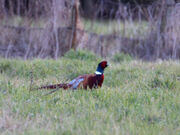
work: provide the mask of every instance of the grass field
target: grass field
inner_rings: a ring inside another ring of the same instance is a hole
[[[88,90],[66,91],[60,90],[53,94],[47,96],[43,96],[49,91],[45,90],[29,92],[31,79],[33,80],[32,85],[33,88],[46,84],[51,84],[69,81],[70,80],[79,75],[87,73],[92,73],[95,71],[97,64],[101,59],[89,53],[79,52],[75,53],[71,52],[64,57],[57,60],[42,60],[38,59],[25,61],[21,60],[8,59],[0,59],[0,134],[3,135],[15,134],[19,135],[23,134],[26,135],[30,134],[35,135],[53,134],[74,135],[84,135],[88,134],[95,135],[156,135],[180,135],[180,81],[176,78],[180,77],[180,61],[169,61],[143,62],[139,60],[125,59],[109,58],[108,60],[111,65],[105,72],[105,79],[102,89]]]
[[[81,18],[81,21],[84,27],[84,30],[92,33],[103,34],[115,34],[120,36],[137,38],[144,38],[149,31],[149,26],[148,22],[144,21],[139,22],[133,21],[129,21],[115,20],[105,21],[104,19],[103,21],[84,19],[86,18]],[[0,23],[0,25],[4,25],[22,27],[27,27],[28,29],[28,26],[32,28],[47,28],[48,21],[49,23],[48,19],[41,19],[35,20],[21,17],[17,16],[13,16],[15,17],[8,17],[8,19],[3,19]],[[60,27],[64,27],[60,22]]]
[[[139,22],[133,21],[124,21],[124,24],[122,20],[117,21],[119,20],[101,21],[96,20],[94,21],[86,19],[82,19],[82,21],[84,25],[84,29],[89,32],[100,34],[115,34],[121,36],[130,38],[131,37],[136,38],[140,38],[142,39],[146,37],[149,30],[148,22],[144,21]]]

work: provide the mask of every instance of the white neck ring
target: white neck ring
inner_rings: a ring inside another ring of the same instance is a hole
[[[96,71],[95,74],[98,75],[102,75],[102,73],[98,71]]]

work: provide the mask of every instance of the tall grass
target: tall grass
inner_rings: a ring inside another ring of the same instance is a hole
[[[89,73],[93,74],[100,59],[92,60],[87,57],[87,60],[83,60],[75,55],[73,59],[71,55],[66,55],[66,57],[56,60],[42,60],[38,59],[25,61],[21,60],[14,60],[0,59],[0,131],[2,135],[11,134],[95,134],[118,134],[116,135],[134,134],[147,135],[168,134],[179,135],[180,111],[180,84],[176,77],[180,77],[180,63],[177,61],[158,61],[153,63],[149,62],[143,62],[138,60],[124,61],[120,63],[114,62],[109,60],[110,66],[105,72],[105,79],[102,88],[90,90],[84,90],[80,89],[76,91],[69,90],[67,91],[60,90],[53,94],[47,96],[43,96],[49,91],[45,90],[35,91],[30,92],[31,79],[33,80],[32,87],[35,88],[47,84],[52,84],[56,83],[67,82],[79,75]]]

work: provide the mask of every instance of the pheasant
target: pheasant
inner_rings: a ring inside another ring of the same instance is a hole
[[[64,83],[52,85],[43,86],[37,89],[56,89],[61,88],[65,90],[69,89],[73,89],[74,90],[79,88],[88,89],[88,88],[91,89],[101,87],[103,83],[104,79],[104,69],[109,66],[108,65],[107,61],[103,61],[99,63],[95,73],[93,74],[89,74],[81,75],[74,79],[68,83]]]

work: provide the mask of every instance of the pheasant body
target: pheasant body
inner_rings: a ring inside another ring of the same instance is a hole
[[[52,89],[63,88],[65,90],[69,89],[73,89],[74,90],[79,88],[88,89],[88,88],[91,89],[101,87],[103,83],[104,79],[104,75],[103,73],[105,68],[108,66],[107,61],[102,61],[98,66],[96,72],[93,74],[89,74],[81,75],[74,79],[68,83],[57,84],[53,85],[49,85],[40,87],[39,89]]]

